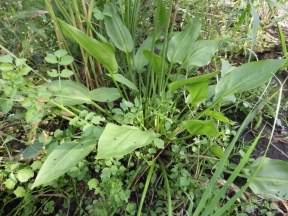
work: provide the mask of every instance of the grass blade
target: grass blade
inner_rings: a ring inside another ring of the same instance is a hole
[[[224,197],[226,192],[229,187],[240,173],[249,160],[251,155],[257,144],[263,132],[264,128],[263,128],[252,144],[247,151],[244,156],[240,161],[240,162],[236,168],[234,170],[223,187],[215,193],[215,195],[211,201],[209,203],[202,215],[209,215],[215,211],[218,203],[219,203],[220,199]]]
[[[212,193],[215,188],[217,180],[221,174],[223,172],[228,161],[228,159],[236,143],[240,136],[248,125],[254,118],[259,111],[263,108],[264,104],[264,102],[262,102],[256,106],[255,109],[250,112],[238,130],[237,133],[226,150],[225,152],[225,156],[220,162],[217,167],[215,172],[206,189],[194,213],[193,212],[193,216],[198,216],[201,212],[206,206],[207,201],[211,196]]]

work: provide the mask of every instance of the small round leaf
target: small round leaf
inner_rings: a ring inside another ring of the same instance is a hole
[[[73,71],[72,71],[68,69],[63,69],[60,74],[61,77],[64,78],[68,78],[72,76],[74,74]]]
[[[73,61],[74,60],[72,56],[68,55],[61,57],[61,59],[59,63],[61,65],[65,66],[70,65]]]
[[[16,175],[17,179],[22,183],[26,182],[35,175],[34,174],[34,173],[32,169],[28,168],[24,168],[20,170],[19,170]]]

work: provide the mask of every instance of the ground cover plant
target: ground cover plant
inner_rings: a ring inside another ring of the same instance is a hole
[[[127,0],[123,1],[65,0],[44,0],[40,5],[44,10],[43,15],[48,21],[45,31],[51,35],[53,45],[46,51],[39,66],[34,64],[33,57],[11,49],[9,42],[1,43],[0,73],[0,141],[0,215],[202,215],[271,215],[287,213],[288,192],[287,188],[288,162],[270,156],[273,147],[285,158],[288,152],[276,144],[276,140],[282,139],[283,145],[287,144],[287,98],[287,38],[285,30],[285,14],[277,17],[274,12],[286,7],[283,2],[234,1],[229,3],[242,5],[240,9],[234,9],[230,18],[234,20],[218,29],[218,12],[214,14],[211,6],[221,8],[225,11],[232,7],[227,3],[212,2],[163,0],[155,1]],[[281,53],[261,60],[256,53],[261,44],[258,40],[261,26],[267,19],[277,25],[278,43]],[[269,8],[269,16],[262,23],[258,11],[263,8]],[[239,43],[231,45],[226,39],[234,32],[236,38],[230,37],[230,42],[239,39]],[[260,153],[256,154],[264,139],[267,141]],[[234,57],[244,54],[239,61],[233,62]],[[216,18],[210,21],[211,12]],[[15,5],[5,6],[12,10]],[[222,31],[228,34],[223,36]]]

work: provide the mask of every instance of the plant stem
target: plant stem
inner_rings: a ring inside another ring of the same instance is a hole
[[[171,197],[171,193],[170,189],[169,182],[166,170],[164,165],[162,161],[158,161],[160,162],[160,166],[164,179],[164,181],[167,193],[167,204],[168,212],[168,216],[172,216],[173,214],[172,201]]]
[[[141,216],[142,212],[142,210],[145,199],[148,189],[150,183],[154,172],[155,166],[155,161],[153,161],[150,167],[146,180],[144,188],[142,194],[140,204],[138,209],[137,216]]]

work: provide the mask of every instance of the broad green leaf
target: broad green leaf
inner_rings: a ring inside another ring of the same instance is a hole
[[[230,64],[227,60],[223,59],[221,59],[221,77],[223,77],[230,72],[236,68]]]
[[[154,18],[155,20],[155,30],[154,30],[156,35],[159,35],[165,31],[165,30],[168,26],[170,22],[170,15],[171,15],[169,6],[169,2],[166,0],[158,0],[157,2],[155,14]]]
[[[74,58],[73,57],[69,55],[64,55],[66,56],[61,57],[59,64],[65,66],[69,65],[69,64],[73,63]]]
[[[15,69],[14,65],[9,63],[1,63],[0,66],[0,71],[6,72],[11,71]]]
[[[165,73],[168,69],[168,66],[164,59],[160,56],[151,51],[148,50],[144,50],[143,52],[146,59],[147,59],[151,66],[152,70],[156,73],[160,74],[162,70],[162,66]]]
[[[26,63],[27,59],[23,58],[16,58],[15,60],[15,64],[17,67],[22,66],[27,66]]]
[[[257,159],[250,167],[250,171],[254,172],[258,170],[255,177],[252,178],[252,182],[250,183],[250,187],[255,194],[262,195],[269,197],[275,197],[286,200],[288,199],[288,163],[287,161],[268,159],[270,158],[262,158]],[[258,169],[259,166],[259,171]]]
[[[201,28],[201,24],[200,23],[197,19],[193,19],[186,27],[184,31],[176,33],[170,40],[168,46],[167,56],[168,60],[172,63],[177,63],[182,64],[187,57],[190,52],[191,48],[191,46],[195,43],[193,43],[199,36]],[[196,45],[199,42],[195,42]]]
[[[93,16],[94,16],[96,20],[103,20],[104,18],[104,16],[102,12],[96,7],[93,9]]]
[[[52,69],[51,71],[47,71],[48,76],[53,78],[58,77],[59,77],[59,75],[57,71],[58,70]]]
[[[205,120],[207,121],[201,120],[187,120],[189,121],[184,121],[182,125],[191,135],[204,135],[214,137],[218,136],[218,131],[216,123],[212,120]]]
[[[32,71],[32,68],[27,65],[23,65],[19,68],[18,69],[19,73],[25,76],[26,75],[31,71]]]
[[[215,156],[220,159],[223,159],[225,156],[225,154],[223,150],[219,145],[215,144],[213,145],[209,148],[209,151]]]
[[[34,176],[34,173],[32,169],[28,168],[24,168],[19,170],[18,169],[16,176],[19,181],[19,182],[23,183],[26,182]]]
[[[28,123],[32,123],[33,124],[37,123],[41,121],[44,115],[44,111],[43,109],[39,109],[39,106],[38,108],[34,107],[30,107],[28,108],[27,109],[27,110],[25,114],[25,119]]]
[[[58,62],[58,60],[56,56],[52,54],[47,54],[46,58],[45,56],[45,61],[48,63],[53,64],[57,64]]]
[[[72,76],[74,74],[73,71],[72,71],[68,69],[63,69],[60,74],[60,77],[64,78],[68,78]]]
[[[53,149],[53,150],[48,156],[41,168],[31,188],[37,187],[41,185],[46,185],[50,183],[58,178],[63,175],[76,165],[80,161],[88,155],[95,147],[97,141],[97,137],[92,136],[89,138],[85,138],[69,143],[68,142],[60,145]]]
[[[4,99],[0,98],[0,110],[4,113],[6,114],[11,111],[12,108],[14,103],[14,96],[8,99],[2,98]]]
[[[174,91],[185,86],[191,85],[197,83],[207,81],[212,78],[216,76],[219,73],[215,72],[212,72],[214,73],[210,73],[193,77],[183,80],[179,80],[175,81],[170,84],[169,85],[169,90],[173,92]]]
[[[189,85],[186,86],[186,88],[189,92],[189,101],[192,105],[196,105],[206,99],[207,99],[208,95],[208,80],[204,81],[196,83]]]
[[[18,181],[10,178],[9,178],[7,179],[6,179],[3,183],[7,189],[11,190],[15,188],[17,182]]]
[[[99,41],[90,37],[76,28],[70,25],[59,19],[58,18],[59,24],[65,36],[73,40],[79,44],[88,54],[92,56],[107,69],[110,73],[114,73],[118,71],[118,65],[115,56],[115,52],[113,48],[110,44],[102,42]]]
[[[2,55],[4,56],[0,56],[0,63],[7,63],[12,64],[13,62],[13,58],[9,55]]]
[[[217,120],[228,124],[232,122],[223,114],[223,113],[215,111],[209,110],[208,110],[204,112],[204,115],[207,116],[212,117]]]
[[[285,60],[275,60],[269,59],[271,60],[265,60],[244,64],[238,67],[231,71],[223,77],[220,80],[216,86],[215,92],[216,94],[216,99],[236,93],[238,93],[252,89],[260,86],[267,81],[272,78],[273,74],[277,72],[285,64]]]
[[[134,44],[132,37],[127,27],[125,26],[117,12],[117,11],[113,5],[114,4],[108,3],[104,5],[104,13],[103,11],[104,17],[104,22],[106,30],[107,33],[110,38],[116,47],[120,50],[127,53],[131,52],[133,50]]]
[[[34,172],[35,171],[40,169],[42,165],[42,162],[38,160],[37,160],[35,161],[31,164],[31,167]]]
[[[110,88],[102,87],[91,91],[90,94],[90,98],[93,100],[100,102],[111,102],[116,100],[120,98],[121,96],[118,89],[116,88]]]
[[[133,90],[138,91],[138,89],[135,84],[123,76],[123,75],[117,73],[115,74],[111,74],[107,75],[109,76],[114,80],[124,85]]]
[[[160,149],[164,149],[165,143],[162,139],[158,138],[155,138],[153,141],[153,143],[156,147]]]
[[[142,72],[144,68],[144,66],[148,64],[149,63],[148,59],[144,56],[144,50],[148,50],[151,51],[153,46],[153,37],[148,37],[142,44],[137,51],[136,55],[134,56],[135,66],[135,67],[138,72]]]
[[[35,158],[42,152],[43,148],[43,144],[38,141],[37,140],[34,144],[30,145],[23,150],[20,155],[20,158],[26,160],[34,159]]]
[[[13,192],[17,198],[20,198],[25,197],[26,193],[26,191],[24,187],[20,186],[18,186]]]
[[[143,131],[136,127],[126,126],[120,126],[110,123],[106,125],[106,126],[99,140],[98,146],[97,157],[99,159],[103,159],[120,158],[127,154],[128,154],[141,147],[151,144],[155,136],[152,132]]]
[[[67,51],[63,49],[60,49],[56,51],[55,50],[54,54],[56,57],[61,58],[67,55],[69,53]]]
[[[59,81],[53,81],[49,83],[45,84],[39,87],[45,87],[53,96],[55,102],[61,104],[68,106],[70,105],[74,105],[85,104],[83,103],[89,104],[91,103],[90,92],[85,86],[79,83],[69,80],[61,80],[59,84]]]
[[[89,189],[90,190],[95,189],[96,190],[99,183],[96,178],[93,178],[89,180],[87,184]]]
[[[218,50],[218,41],[212,40],[198,40],[189,47],[189,53],[184,63],[186,68],[189,69],[190,69],[194,66],[199,67],[201,67],[208,64],[212,58]]]

